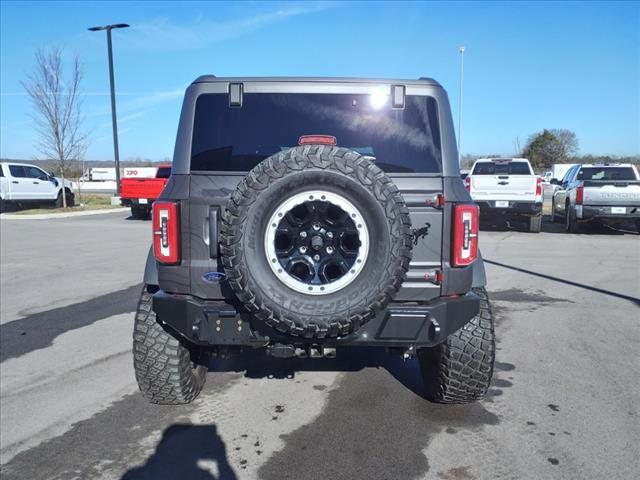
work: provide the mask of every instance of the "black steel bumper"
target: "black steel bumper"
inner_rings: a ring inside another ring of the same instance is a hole
[[[472,319],[479,311],[479,298],[472,293],[457,297],[442,297],[426,305],[391,304],[382,312],[355,332],[343,337],[328,339],[307,339],[285,335],[253,319],[250,315],[237,311],[235,307],[226,303],[206,301],[187,295],[170,294],[160,290],[153,295],[153,309],[161,322],[194,344],[205,346],[245,346],[260,347],[276,343],[283,343],[297,345],[320,344],[330,346],[347,345],[401,347],[413,346],[420,347],[437,345]]]
[[[508,201],[508,207],[503,206],[499,207],[496,206],[496,201],[490,200],[492,201],[478,201],[474,202],[480,207],[480,212],[482,216],[511,216],[534,216],[542,213],[542,203],[538,202],[528,202]]]
[[[640,220],[640,207],[636,206],[619,207],[603,206],[589,206],[585,205],[581,207],[581,211],[576,212],[578,221],[591,221],[593,220],[608,223],[617,223],[634,222]],[[618,211],[617,208],[625,208],[624,213]]]

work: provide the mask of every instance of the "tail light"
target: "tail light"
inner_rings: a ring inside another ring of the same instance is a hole
[[[178,204],[174,202],[157,201],[153,203],[153,236],[154,254],[157,261],[167,264],[177,264],[180,260],[179,235],[179,225]]]
[[[542,178],[543,177],[537,177],[536,189],[535,193],[536,197],[540,197],[541,198],[543,193]]]
[[[468,175],[464,180],[464,182],[466,190],[470,192],[471,184],[471,179]]]
[[[452,266],[465,266],[470,264],[477,258],[478,244],[479,218],[479,209],[478,205],[462,204],[455,206],[454,213],[453,246]]]
[[[334,146],[337,145],[337,140],[335,136],[325,135],[304,135],[299,138],[298,145],[302,146],[303,145],[308,145],[312,144],[321,145],[330,145]]]
[[[582,205],[583,203],[584,192],[584,188],[583,184],[580,184],[576,189],[576,205]]]

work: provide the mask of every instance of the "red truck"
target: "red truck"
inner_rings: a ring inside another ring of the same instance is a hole
[[[132,217],[140,219],[148,219],[150,214],[152,203],[157,199],[164,188],[168,180],[171,173],[171,165],[162,165],[158,167],[155,178],[125,178],[121,179],[121,205],[131,207]]]

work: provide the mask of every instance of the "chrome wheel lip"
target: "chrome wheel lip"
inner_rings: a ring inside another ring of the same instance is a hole
[[[334,192],[323,190],[311,190],[301,192],[286,199],[275,208],[266,226],[264,238],[264,246],[267,262],[275,276],[288,287],[297,292],[317,296],[326,295],[340,291],[355,280],[363,270],[368,257],[370,246],[370,238],[368,228],[362,213],[353,203],[343,196]],[[324,201],[337,206],[347,213],[357,227],[358,237],[360,244],[357,255],[349,271],[337,280],[324,284],[311,284],[303,282],[289,274],[281,265],[276,254],[275,241],[276,232],[281,219],[292,209],[301,204],[314,201]]]

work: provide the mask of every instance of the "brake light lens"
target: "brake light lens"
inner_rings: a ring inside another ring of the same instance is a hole
[[[576,204],[578,205],[582,205],[583,203],[584,192],[584,188],[583,184],[581,184],[577,187],[576,192]]]
[[[542,197],[543,186],[542,185],[542,178],[537,176],[536,191],[535,193],[536,197]]]
[[[167,264],[174,264],[179,263],[180,259],[179,236],[179,225],[178,204],[174,202],[158,201],[153,203],[153,236],[154,254],[157,261]]]
[[[477,259],[478,243],[479,219],[479,207],[476,205],[463,204],[454,206],[453,254],[452,263],[454,267],[465,266],[470,264]]]
[[[471,179],[468,175],[464,180],[464,182],[466,190],[470,192],[471,184]]]
[[[336,137],[328,135],[304,135],[299,138],[298,145],[333,145],[333,146],[337,145],[337,141]]]

